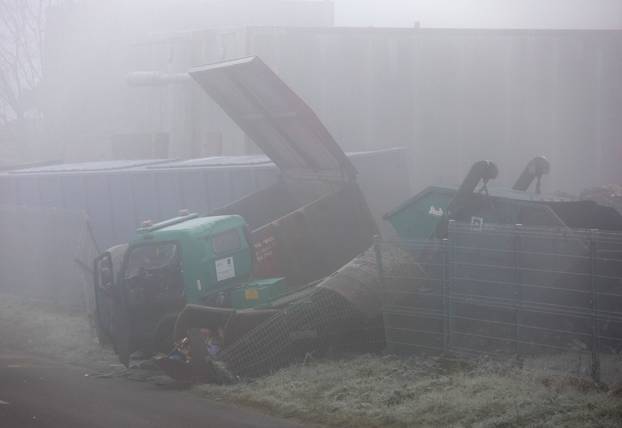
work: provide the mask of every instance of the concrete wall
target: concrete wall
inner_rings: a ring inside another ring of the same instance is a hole
[[[578,193],[586,187],[622,182],[622,173],[618,165],[622,155],[622,124],[617,117],[622,108],[622,31],[443,30],[267,27],[246,29],[231,33],[209,32],[194,33],[193,40],[169,42],[188,48],[188,55],[177,68],[252,54],[261,56],[316,111],[343,149],[349,151],[370,150],[401,146],[409,147],[408,158],[416,191],[430,184],[458,184],[474,161],[488,158],[497,162],[502,172],[496,184],[510,186],[530,159],[537,155],[546,155],[552,162],[552,172],[544,181],[543,190]],[[166,90],[169,94],[159,101],[164,110],[169,109],[170,155],[177,156],[259,153],[257,149],[193,82],[183,87],[142,88],[129,97]]]
[[[548,155],[552,164],[551,176],[545,180],[545,189],[577,192],[588,186],[622,181],[619,162],[622,157],[622,123],[618,117],[622,107],[622,31],[433,30],[343,29],[266,29],[249,30],[249,52],[259,55],[279,73],[316,111],[345,150],[374,149],[398,145],[409,147],[415,188],[421,188],[430,183],[452,184],[460,181],[472,162],[481,159],[495,159],[501,170],[499,184],[511,185],[529,159],[538,154]]]

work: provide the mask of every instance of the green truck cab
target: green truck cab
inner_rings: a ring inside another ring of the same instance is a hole
[[[139,288],[141,275],[162,275],[162,285],[169,288],[173,283],[178,284],[177,288],[182,291],[185,303],[202,304],[223,298],[218,293],[250,277],[252,270],[252,257],[246,231],[246,223],[242,217],[236,215],[205,217],[200,217],[196,214],[189,214],[138,229],[136,238],[130,242],[126,262],[124,281],[134,281]],[[175,278],[170,276],[169,269],[174,269]]]
[[[154,224],[147,223],[137,230],[136,237],[119,250],[123,253],[120,270],[116,274],[116,278],[109,278],[114,248],[105,253],[96,260],[95,272],[97,313],[100,338],[114,343],[117,353],[127,355],[123,358],[127,364],[130,352],[139,349],[148,353],[169,350],[176,316],[188,303],[218,307],[249,308],[265,304],[284,293],[283,278],[264,278],[256,280],[252,278],[254,256],[249,240],[247,225],[242,216],[234,215],[202,217],[194,214],[187,214]]]

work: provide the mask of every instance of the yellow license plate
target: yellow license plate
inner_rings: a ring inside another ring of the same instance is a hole
[[[245,300],[259,300],[259,294],[257,289],[246,289],[245,292]]]

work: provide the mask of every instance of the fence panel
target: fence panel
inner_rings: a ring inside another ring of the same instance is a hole
[[[426,350],[457,354],[514,356],[523,361],[590,373],[595,380],[600,380],[602,363],[613,366],[617,355],[622,349],[622,234],[585,230],[515,226],[473,225],[451,222],[447,240],[421,242],[409,241],[380,243],[380,259],[388,246],[398,245],[415,254],[418,269],[417,274],[398,278],[384,274],[385,297],[383,313],[389,352],[408,353]]]

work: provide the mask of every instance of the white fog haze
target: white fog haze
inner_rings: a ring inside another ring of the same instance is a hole
[[[515,28],[530,29],[622,29],[622,2],[618,0],[509,0],[505,1],[493,0],[334,0],[336,25],[391,27],[411,27],[416,24],[430,28]]]
[[[622,413],[622,0],[0,0],[0,428],[155,427],[351,427],[482,426],[619,427]]]

